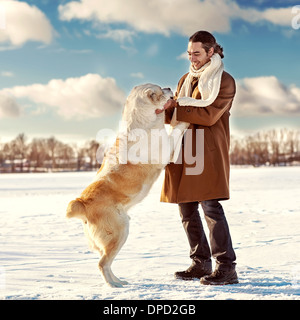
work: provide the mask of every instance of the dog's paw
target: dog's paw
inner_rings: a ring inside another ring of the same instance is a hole
[[[118,279],[115,279],[115,281],[107,282],[106,283],[109,287],[116,288],[122,288],[124,284],[125,285],[128,285],[129,283],[127,281]]]

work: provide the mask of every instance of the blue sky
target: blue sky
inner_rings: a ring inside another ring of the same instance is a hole
[[[133,86],[149,82],[175,89],[179,78],[188,71],[189,63],[185,56],[189,36],[199,30],[207,30],[213,33],[224,50],[225,56],[224,61],[225,69],[236,79],[238,92],[232,109],[231,125],[232,135],[242,135],[272,128],[299,128],[300,110],[300,65],[299,61],[300,43],[300,5],[296,1],[282,0],[273,1],[265,0],[250,1],[240,0],[152,0],[147,2],[138,0],[83,0],[79,1],[61,0],[30,0],[26,1],[0,0],[0,142],[7,141],[23,131],[29,138],[54,136],[64,141],[79,141],[95,139],[99,129],[108,128],[117,129],[125,99]]]

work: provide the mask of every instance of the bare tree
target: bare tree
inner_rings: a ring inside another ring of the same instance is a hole
[[[50,158],[52,162],[52,169],[55,169],[56,167],[55,154],[58,143],[58,142],[55,137],[51,137],[46,140],[48,151],[49,149],[50,154]]]
[[[96,156],[97,150],[99,146],[99,143],[97,141],[93,140],[91,140],[87,149],[87,154],[90,159],[90,169],[92,169],[96,168],[97,164],[97,161]]]
[[[28,148],[26,144],[27,137],[26,137],[24,133],[22,133],[18,135],[15,140],[15,153],[16,151],[15,158],[16,158],[20,160],[20,171],[23,172],[24,159],[25,161],[26,159],[26,155]]]
[[[77,157],[77,171],[80,171],[85,162],[86,152],[86,148],[82,147],[75,146],[76,153]]]
[[[30,152],[28,154],[28,158],[30,163],[34,163],[35,169],[36,170],[38,170],[38,168],[42,168],[44,165],[44,161],[46,160],[47,156],[46,147],[46,143],[45,139],[32,139],[34,140],[30,143],[29,148]]]
[[[16,155],[16,144],[15,140],[13,140],[10,142],[5,144],[3,148],[3,152],[5,159],[10,161],[11,168],[11,172],[14,173],[15,171],[15,162],[14,162]]]
[[[72,148],[68,145],[58,141],[56,147],[56,153],[57,157],[60,161],[60,167],[63,168],[69,169],[72,167],[71,162],[74,157],[74,152]]]
[[[231,164],[250,164],[254,166],[264,165],[268,164],[273,165],[286,165],[295,161],[300,161],[300,130],[284,129],[276,130],[275,129],[265,132],[259,132],[253,135],[238,139],[232,138],[230,153]]]

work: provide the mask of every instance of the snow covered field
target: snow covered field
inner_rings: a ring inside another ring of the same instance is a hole
[[[240,284],[228,286],[203,286],[197,281],[186,282],[174,279],[173,272],[187,268],[190,264],[188,244],[179,217],[177,205],[160,203],[159,198],[163,175],[156,182],[147,198],[130,211],[131,220],[130,233],[127,241],[112,266],[116,275],[130,283],[122,289],[112,289],[105,285],[98,270],[98,255],[90,251],[79,220],[65,220],[65,212],[68,202],[78,196],[91,181],[95,173],[4,174],[0,174],[0,250],[1,254],[0,267],[0,298],[5,299],[178,299],[300,299],[300,167],[277,168],[231,168],[231,200],[222,202],[228,220],[237,257],[237,268]]]

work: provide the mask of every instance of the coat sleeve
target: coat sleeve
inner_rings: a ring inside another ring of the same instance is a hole
[[[165,124],[170,124],[170,122],[171,122],[174,111],[175,108],[169,108],[171,109],[167,109],[165,112]]]
[[[206,126],[211,126],[215,124],[219,120],[226,110],[230,109],[236,90],[235,82],[233,78],[228,74],[223,73],[223,79],[221,80],[221,84],[219,93],[215,101],[210,105],[206,107],[179,106],[177,108],[177,120],[199,125]]]
[[[165,122],[166,124],[170,124],[174,111],[175,108],[170,108],[165,111]],[[178,94],[183,83],[188,74],[187,72],[179,81],[177,87],[177,91],[176,91],[174,96],[174,100],[177,100],[178,96]],[[178,103],[177,105],[179,106]]]

